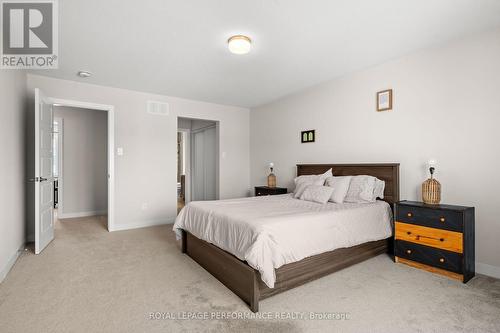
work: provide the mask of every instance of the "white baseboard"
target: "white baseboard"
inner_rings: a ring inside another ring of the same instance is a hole
[[[500,267],[495,266],[487,264],[481,263],[476,262],[476,268],[475,266],[476,273],[500,279]]]
[[[109,230],[110,232],[115,231],[131,230],[134,229],[149,227],[161,225],[165,225],[174,223],[175,219],[175,217],[171,217],[169,218],[158,220],[149,220],[126,224],[116,225],[111,229]]]
[[[5,266],[1,269],[0,274],[0,283],[2,283],[5,278],[12,268],[23,251],[25,246],[23,243],[18,250],[11,257],[7,262]]]
[[[101,215],[105,215],[107,214],[107,210],[103,210],[105,211],[92,211],[84,212],[68,213],[59,212],[58,217],[59,219],[76,218],[87,217]]]

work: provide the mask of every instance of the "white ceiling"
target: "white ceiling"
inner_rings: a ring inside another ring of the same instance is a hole
[[[76,76],[77,70],[87,70],[95,74],[86,82],[224,104],[252,107],[264,104],[286,95],[350,72],[383,62],[410,52],[500,25],[500,0],[245,0],[105,0],[59,0],[60,22],[60,69],[38,72],[38,74],[73,80],[84,81]],[[246,34],[254,40],[251,54],[240,56],[229,53],[226,47],[226,39],[233,34]]]

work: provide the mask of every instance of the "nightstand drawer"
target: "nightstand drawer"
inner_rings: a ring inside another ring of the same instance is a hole
[[[395,243],[395,256],[422,263],[428,265],[457,273],[462,273],[462,255],[457,253],[452,252],[403,241],[397,240]]]
[[[429,227],[449,230],[461,232],[463,231],[463,223],[462,216],[459,212],[453,211],[432,209],[430,208],[415,207],[399,205],[397,211],[396,221],[426,226]]]
[[[277,192],[269,189],[261,188],[257,190],[256,191],[256,195],[258,196],[275,195],[276,193]]]
[[[255,188],[255,195],[258,196],[278,195],[287,193],[287,188],[273,187],[262,186],[258,186],[256,187]]]
[[[395,239],[421,244],[458,253],[463,253],[463,234],[458,232],[432,228],[416,225],[397,222],[395,224]]]

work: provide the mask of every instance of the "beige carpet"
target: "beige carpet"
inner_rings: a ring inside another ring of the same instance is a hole
[[[150,312],[172,313],[185,316],[192,312],[222,313],[233,312],[237,315],[251,314],[245,304],[214,278],[186,256],[181,254],[169,226],[164,226],[110,233],[106,231],[104,218],[66,220],[57,225],[56,238],[42,254],[37,256],[28,251],[24,253],[0,287],[0,332],[188,332],[192,331],[235,332],[375,332],[500,332],[500,281],[481,276],[477,277],[466,285],[435,275],[393,263],[387,256],[383,255],[261,302],[261,313],[289,312],[346,313],[347,319],[314,320],[308,319],[238,319],[190,320],[150,319]]]

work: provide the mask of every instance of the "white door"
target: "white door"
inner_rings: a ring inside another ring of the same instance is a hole
[[[192,188],[191,197],[193,201],[212,200],[216,200],[216,183],[217,179],[216,175],[217,151],[216,130],[215,126],[198,131],[194,131],[192,134],[191,146],[192,150],[191,164],[192,170]]]
[[[192,190],[191,197],[192,201],[198,201],[205,200],[204,193],[204,174],[205,170],[204,167],[205,163],[204,158],[204,134],[202,130],[198,132],[193,132],[192,135]]]
[[[53,156],[52,146],[53,124],[53,111],[52,107],[39,89],[35,89],[34,138],[34,178],[31,179],[34,184],[34,208],[35,230],[35,253],[38,254],[54,239],[53,211],[54,197]]]
[[[205,200],[216,200],[216,165],[218,156],[217,151],[216,134],[216,130],[215,126],[210,128],[209,128],[204,131],[204,146],[205,150],[204,157],[205,161],[204,180],[204,194]]]

